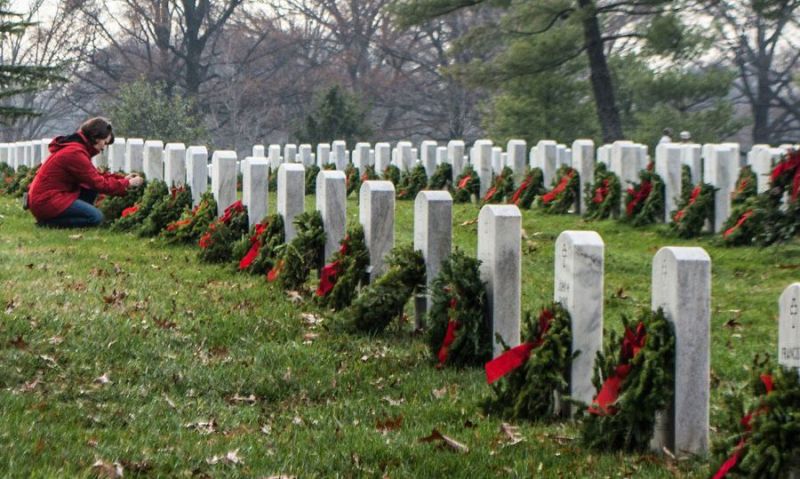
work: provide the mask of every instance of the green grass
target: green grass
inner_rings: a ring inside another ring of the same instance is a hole
[[[258,477],[284,473],[304,477],[440,477],[620,477],[708,476],[710,470],[704,458],[675,462],[659,455],[597,454],[580,446],[576,424],[517,424],[525,441],[509,446],[500,430],[501,418],[483,416],[478,403],[489,393],[481,370],[434,370],[424,342],[405,323],[378,337],[346,336],[304,323],[301,312],[320,313],[309,299],[297,303],[262,278],[236,273],[233,268],[198,264],[195,247],[176,247],[104,230],[41,230],[10,198],[0,198],[0,445],[0,477],[90,477],[101,471],[91,468],[96,461],[120,462],[127,477]],[[745,379],[753,354],[777,352],[777,300],[782,289],[798,278],[800,244],[762,249],[720,249],[708,239],[685,241],[664,236],[662,227],[634,229],[613,221],[586,223],[574,216],[547,216],[524,211],[523,309],[536,309],[553,297],[553,241],[565,229],[594,229],[606,241],[605,328],[620,328],[619,316],[649,305],[651,259],[661,245],[701,245],[712,257],[712,428],[720,416],[721,392]],[[476,224],[461,224],[478,217],[474,205],[455,205],[454,244],[473,254],[476,249]],[[396,242],[411,242],[413,201],[399,201],[396,210]],[[469,453],[452,452],[418,440],[435,429],[469,446]],[[208,459],[236,450],[243,464],[209,463]],[[348,221],[357,221],[357,204],[349,200]],[[186,426],[213,421],[212,431]],[[378,426],[387,421],[400,426],[383,431]],[[740,326],[724,327],[733,318]]]

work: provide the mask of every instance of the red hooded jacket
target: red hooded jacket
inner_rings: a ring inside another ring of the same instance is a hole
[[[91,162],[91,157],[99,153],[88,141],[82,132],[71,135],[57,137],[49,144],[50,157],[42,164],[30,186],[28,199],[30,211],[40,221],[57,217],[67,209],[79,196],[81,187],[112,195],[123,195],[130,184],[128,180],[113,173],[100,173]]]

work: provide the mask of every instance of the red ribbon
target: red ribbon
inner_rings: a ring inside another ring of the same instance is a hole
[[[701,186],[695,186],[692,192],[688,203],[685,208],[678,211],[673,218],[675,222],[679,222],[685,214],[685,212],[690,206],[694,204],[701,191]]]
[[[232,218],[235,213],[242,213],[244,210],[244,206],[240,200],[235,202],[225,209],[223,216],[218,220],[223,223],[228,224]]]
[[[728,229],[723,233],[723,238],[726,238],[733,233],[740,227],[742,226],[747,219],[753,215],[753,210],[748,210],[740,217],[735,225]]]
[[[537,337],[531,342],[527,342],[506,351],[496,358],[485,364],[485,371],[488,385],[495,382],[516,369],[526,362],[530,356],[532,350],[542,345],[544,341],[544,336],[550,328],[554,316],[552,311],[548,310],[543,310],[539,317],[539,329]]]
[[[458,182],[457,188],[460,189],[466,188],[471,179],[471,175],[467,175]]]
[[[442,367],[446,361],[449,355],[449,348],[455,340],[455,333],[460,326],[459,322],[452,319],[449,319],[444,339],[437,356],[439,361],[438,367]],[[455,311],[457,304],[456,298],[451,298],[449,305],[449,308],[451,312]]]
[[[595,193],[592,202],[598,204],[602,203],[608,195],[610,189],[609,186],[609,179],[605,178],[603,181],[601,186],[595,189]]]
[[[135,213],[139,210],[139,206],[138,204],[134,204],[133,206],[126,208],[122,210],[121,217],[126,217]]]
[[[617,410],[613,405],[618,399],[622,385],[632,369],[630,362],[639,353],[646,343],[646,331],[643,323],[641,321],[637,326],[635,332],[629,328],[626,328],[621,346],[620,357],[620,362],[615,368],[614,372],[610,377],[606,379],[597,395],[588,409],[589,413],[601,416],[617,414]]]
[[[320,276],[320,282],[316,291],[316,295],[321,297],[327,295],[334,287],[338,279],[338,275],[340,274],[340,261],[337,260],[327,264],[322,268]]]
[[[650,181],[644,180],[639,187],[637,191],[632,188],[630,188],[626,191],[633,196],[632,200],[626,205],[626,212],[627,216],[632,216],[633,212],[638,204],[643,201],[647,199],[650,194],[652,190],[652,185]]]
[[[268,225],[259,223],[255,227],[254,235],[250,239],[251,247],[244,257],[241,260],[239,264],[239,270],[243,270],[249,267],[258,256],[261,246],[260,236],[266,229]]]
[[[521,184],[518,189],[514,192],[511,199],[511,203],[517,205],[520,199],[523,192],[527,189],[530,184],[530,179],[526,178]]]
[[[497,191],[497,187],[496,186],[492,186],[487,192],[483,198],[482,200],[485,202],[490,201]]]
[[[723,479],[731,469],[733,469],[741,458],[748,436],[752,429],[752,421],[754,417],[767,411],[765,407],[761,406],[755,411],[747,414],[742,418],[740,422],[745,428],[745,433],[737,445],[733,453],[722,465],[713,476],[713,479]],[[774,387],[773,380],[771,376],[767,374],[761,374],[760,378],[766,389],[766,394],[772,393]]]
[[[570,181],[573,177],[575,173],[574,170],[572,170],[562,177],[558,185],[551,191],[542,196],[542,202],[546,204],[556,199],[567,187]]]
[[[282,270],[285,265],[285,260],[281,258],[277,263],[267,274],[267,280],[270,282],[274,282],[279,276]]]
[[[793,175],[791,197],[792,201],[796,201],[800,192],[800,150],[796,150],[789,153],[787,158],[779,163],[773,170],[771,174],[771,180],[774,184],[779,178],[779,177],[786,173]]]

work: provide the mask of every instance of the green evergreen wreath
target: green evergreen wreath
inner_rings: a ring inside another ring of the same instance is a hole
[[[580,193],[580,186],[579,175],[577,170],[567,166],[563,166],[558,169],[556,176],[553,181],[553,189],[538,198],[538,205],[544,212],[554,214],[565,214],[574,206]]]
[[[401,179],[397,195],[397,199],[414,199],[418,193],[427,187],[428,181],[427,175],[425,169],[421,164],[417,164],[411,171],[403,175]]]
[[[452,167],[449,163],[441,163],[436,168],[428,183],[428,189],[433,190],[449,190],[453,180],[452,175],[453,172]]]
[[[515,189],[514,187],[513,170],[509,167],[504,167],[500,174],[495,176],[488,190],[481,200],[482,204],[499,203],[503,203],[510,199],[513,194]]]
[[[267,276],[270,281],[277,279],[283,290],[299,290],[307,280],[312,269],[320,268],[324,255],[325,235],[321,213],[317,209],[297,215],[293,222],[297,234],[289,243],[285,243],[277,248],[280,258]]]
[[[748,478],[787,477],[800,468],[800,392],[800,379],[796,369],[772,365],[768,358],[762,359],[756,355],[751,372],[751,377],[745,390],[726,394],[724,420],[719,428],[719,435],[722,439],[715,443],[712,449],[718,477],[744,477]]]
[[[424,289],[426,273],[424,259],[420,251],[415,251],[411,245],[394,247],[387,258],[388,269],[386,273],[361,290],[350,306],[337,314],[338,322],[344,324],[352,331],[358,331],[372,334],[381,332],[388,326],[392,319],[402,317],[404,306],[416,291]]]
[[[225,209],[223,216],[211,222],[206,230],[200,237],[198,244],[200,248],[199,259],[204,262],[213,263],[229,262],[232,258],[233,247],[248,231],[249,224],[247,210],[241,201],[237,201]]]
[[[615,173],[608,170],[605,163],[597,163],[594,173],[594,184],[586,184],[584,205],[585,205],[584,217],[589,220],[599,220],[618,217],[621,199],[621,185],[619,179]]]
[[[98,196],[95,202],[95,206],[102,212],[104,219],[103,224],[109,225],[120,218],[123,211],[133,206],[142,199],[145,187],[141,186],[142,187],[128,188],[123,195],[117,196],[111,196],[102,194]]]
[[[348,163],[344,171],[345,175],[346,187],[346,195],[350,196],[351,193],[356,192],[358,194],[361,185],[361,181],[360,176],[358,170],[353,163]]]
[[[749,198],[757,195],[757,177],[750,166],[747,165],[741,168],[738,178],[736,182],[736,187],[731,194],[731,199],[732,205],[736,205],[744,203]]]
[[[305,173],[305,191],[306,195],[312,195],[316,194],[316,179],[320,171],[319,167],[315,165],[311,165],[306,168]]]
[[[624,333],[621,339],[612,331],[608,336],[604,352],[598,352],[593,382],[598,391],[598,395],[584,417],[582,424],[582,442],[592,449],[614,451],[642,451],[646,449],[653,435],[657,412],[663,411],[671,403],[674,392],[674,374],[675,340],[671,324],[666,320],[663,310],[642,312],[638,323],[633,325],[623,316]],[[600,400],[609,385],[616,381],[620,387],[618,396],[605,405]]]
[[[528,168],[525,176],[519,186],[514,192],[510,198],[509,203],[514,204],[523,209],[530,209],[533,202],[537,196],[544,194],[546,190],[544,186],[543,172],[539,167]]]
[[[217,204],[213,196],[212,192],[208,191],[202,194],[200,201],[194,208],[185,210],[179,219],[168,224],[160,235],[168,242],[173,243],[189,243],[197,241],[210,224],[216,218]]]
[[[40,164],[29,169],[24,176],[23,175],[19,182],[19,186],[14,196],[21,197],[25,193],[29,191],[30,184],[32,183],[41,166]]]
[[[192,197],[191,192],[188,187],[180,186],[171,188],[170,193],[160,198],[154,205],[150,213],[143,222],[138,232],[140,237],[150,237],[158,235],[168,224],[178,219],[184,210],[192,206]]]
[[[13,177],[15,173],[14,169],[8,164],[3,162],[4,163],[0,163],[0,192],[6,193],[5,192],[6,183],[7,184],[13,181]]]
[[[681,204],[687,204],[695,186],[692,180],[692,174],[690,165],[683,164],[681,167]]]
[[[453,192],[453,199],[455,203],[461,203],[470,202],[473,195],[477,197],[480,192],[480,179],[471,165],[466,165],[461,174],[456,180]]]
[[[530,354],[521,364],[492,385],[493,395],[483,403],[484,410],[490,413],[496,413],[505,418],[512,419],[543,420],[552,419],[559,414],[559,397],[568,395],[572,360],[579,354],[571,352],[572,344],[571,321],[568,311],[559,303],[554,303],[542,309],[536,321],[530,312],[526,312],[523,324],[525,336],[521,345],[513,349],[522,348]],[[495,379],[489,377],[489,366],[487,363],[487,380]],[[505,354],[509,354],[509,347],[505,345]],[[502,355],[492,361],[502,360]]]
[[[456,249],[442,263],[440,272],[433,280],[429,290],[430,298],[426,321],[428,328],[428,344],[432,355],[439,365],[468,366],[479,365],[491,358],[493,345],[491,327],[486,312],[487,305],[486,284],[480,279],[479,260],[468,256],[460,250]]]
[[[336,311],[346,308],[350,305],[362,286],[368,282],[369,254],[365,240],[363,227],[358,223],[346,235],[341,242],[341,247],[331,258],[330,262],[323,267],[319,286],[316,293],[316,297],[321,305],[326,306]]]
[[[15,172],[4,180],[4,191],[6,195],[17,197],[21,196],[25,190],[23,189],[23,185],[29,185],[32,180],[27,178],[32,174],[35,175],[35,172],[31,173],[31,169],[25,165],[20,165]]]
[[[662,221],[664,213],[664,183],[660,176],[652,170],[652,162],[647,169],[639,171],[640,182],[634,184],[627,189],[625,201],[626,206],[624,219],[622,220],[636,226],[642,226],[656,223]]]
[[[400,185],[401,176],[401,172],[399,168],[395,165],[390,164],[390,165],[386,167],[382,173],[382,179],[391,182],[396,186]]]
[[[277,180],[278,172],[278,168],[273,169],[272,167],[268,167],[268,191],[277,191],[277,186],[278,182]]]
[[[155,205],[164,197],[169,195],[169,191],[166,183],[160,180],[153,180],[148,182],[143,192],[141,200],[129,209],[123,210],[122,215],[111,226],[112,231],[128,231],[139,227],[149,215]]]
[[[687,198],[681,201],[678,209],[672,213],[673,222],[669,225],[672,229],[679,237],[686,238],[693,238],[699,236],[707,220],[713,224],[714,218],[714,199],[716,188],[709,184],[705,183],[701,183],[692,188]]]
[[[253,274],[264,275],[274,267],[278,257],[278,249],[285,241],[285,227],[282,215],[276,213],[265,217],[262,221],[251,228],[248,236],[241,239],[234,247],[232,254],[233,258],[239,260],[238,270]]]

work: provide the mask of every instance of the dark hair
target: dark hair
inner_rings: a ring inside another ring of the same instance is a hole
[[[86,137],[89,142],[93,145],[102,139],[109,138],[108,144],[114,144],[114,137],[112,125],[108,119],[101,117],[96,117],[88,120],[80,126],[80,132]]]

